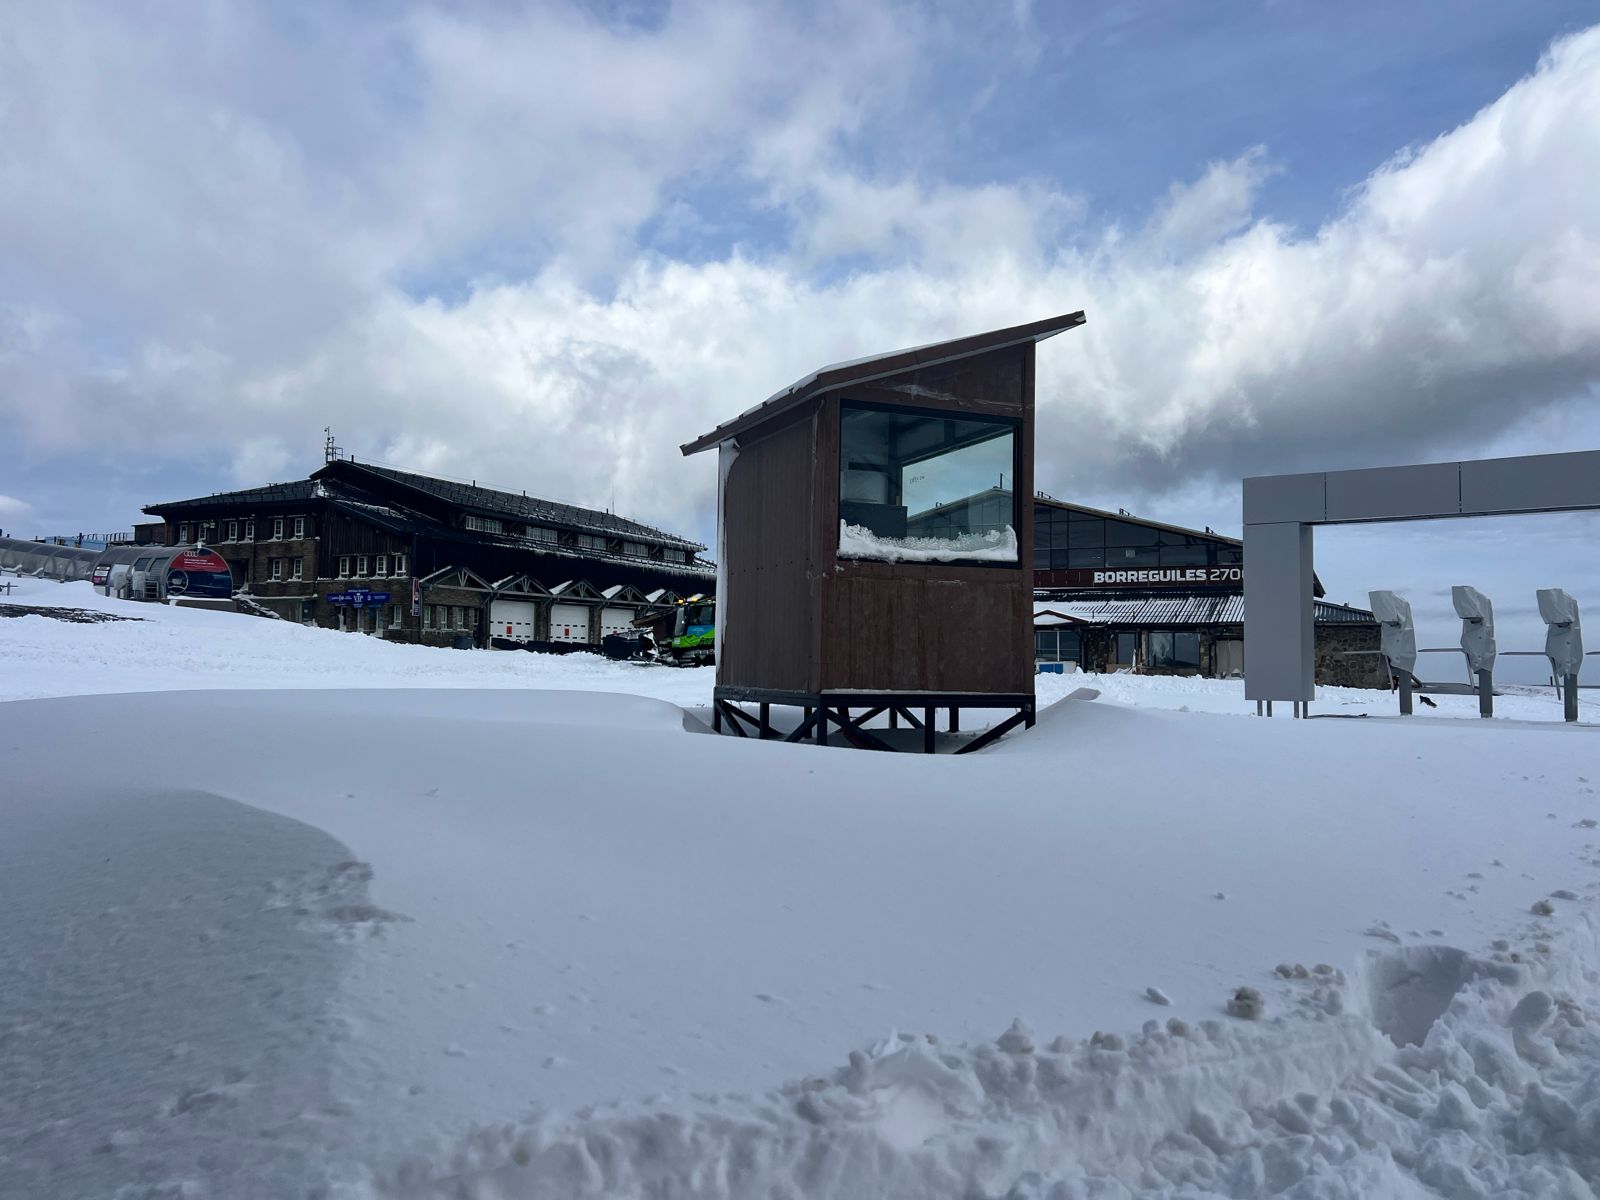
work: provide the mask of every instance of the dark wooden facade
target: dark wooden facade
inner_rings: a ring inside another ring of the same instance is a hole
[[[531,604],[537,640],[549,641],[552,605],[577,604],[588,610],[586,644],[601,642],[603,612],[646,612],[648,595],[680,596],[711,590],[712,567],[696,558],[699,544],[612,514],[392,469],[337,459],[304,480],[150,506],[144,510],[165,520],[143,527],[161,544],[201,541],[222,555],[234,572],[236,596],[251,611],[379,637],[438,645],[496,645],[489,622],[497,599]],[[358,588],[389,599],[360,607],[330,600]]]
[[[723,483],[721,509],[723,571],[719,608],[718,690],[774,699],[845,691],[1032,697],[1035,673],[1032,649],[1032,537],[1034,368],[1036,341],[1082,322],[1082,313],[825,370],[742,417],[683,447],[686,454],[715,447],[734,456]],[[997,417],[1017,424],[1013,474],[1018,561],[977,564],[864,560],[839,556],[841,404],[847,401],[955,417]]]

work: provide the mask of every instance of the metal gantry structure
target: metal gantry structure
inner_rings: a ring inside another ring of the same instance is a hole
[[[1269,715],[1273,701],[1290,700],[1295,716],[1303,716],[1314,696],[1313,533],[1315,526],[1593,510],[1600,509],[1600,450],[1569,453],[1246,478],[1243,483],[1246,626],[1246,696]],[[1562,628],[1561,642],[1580,642],[1575,605],[1569,611],[1555,600],[1549,614],[1540,603],[1548,626]],[[1576,668],[1572,670],[1574,700],[1567,707],[1575,713]]]

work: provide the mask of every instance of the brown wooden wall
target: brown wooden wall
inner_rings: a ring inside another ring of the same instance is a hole
[[[1032,630],[1032,431],[1034,347],[1031,343],[825,395],[745,437],[726,484],[724,592],[717,613],[723,639],[718,685],[813,693],[834,688],[1032,693],[1034,689]],[[1014,566],[895,564],[837,559],[840,398],[1021,419],[1020,476],[1013,482],[1018,500],[1019,562]]]
[[[1032,637],[1033,461],[1033,398],[1035,345],[1030,343],[826,395],[819,417],[816,486],[819,498],[814,555],[823,566],[820,602],[821,689],[838,688],[1032,693],[1035,679]],[[972,566],[870,562],[837,559],[839,418],[841,399],[1020,418],[1021,464],[1017,481],[1019,562],[1014,566]]]
[[[818,508],[814,443],[817,404],[809,404],[742,444],[725,484],[725,577],[718,615],[723,640],[716,675],[719,685],[815,692],[819,673],[817,637],[818,583],[813,556],[815,514]]]

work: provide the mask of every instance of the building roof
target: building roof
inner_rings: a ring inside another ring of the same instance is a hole
[[[1240,595],[1191,595],[1129,599],[1082,599],[1041,601],[1034,604],[1035,625],[1051,627],[1077,623],[1097,625],[1134,626],[1159,628],[1205,625],[1238,625],[1244,622],[1244,597]],[[1320,624],[1366,624],[1375,621],[1372,612],[1317,599],[1315,603],[1315,621]]]
[[[256,504],[299,503],[313,498],[317,487],[311,478],[227,492],[217,492],[204,496],[143,506],[142,512],[154,515],[164,515],[170,512],[180,513],[188,510],[209,508],[221,504],[251,505]]]
[[[378,465],[339,460],[329,463],[306,479],[144,506],[143,512],[168,517],[225,506],[294,505],[320,499],[401,532],[419,531],[420,524],[437,533],[438,523],[408,509],[381,501],[397,485],[411,493],[481,515],[501,517],[685,550],[692,555],[707,548],[701,544],[606,512]]]
[[[820,393],[845,386],[860,384],[1029,342],[1037,342],[1084,323],[1084,312],[1078,311],[1038,321],[826,366],[783,388],[759,404],[681,447],[683,455],[693,455],[767,422]]]
[[[313,474],[311,480],[338,479],[354,482],[366,476],[388,481],[465,509],[491,516],[508,516],[527,521],[696,551],[707,549],[701,544],[610,513],[506,491],[414,473],[390,467],[339,459]]]

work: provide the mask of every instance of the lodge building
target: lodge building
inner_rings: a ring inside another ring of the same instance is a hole
[[[1243,544],[1237,538],[1065,502],[1040,493],[1034,500],[1034,633],[1036,662],[1072,662],[1085,671],[1240,677],[1244,668]],[[1371,612],[1327,600],[1319,579],[1315,583],[1315,674],[1319,683],[1387,688],[1387,674],[1379,654],[1379,628]]]
[[[135,526],[135,541],[166,545],[203,543],[229,562],[240,604],[285,619],[435,645],[571,646],[598,643],[608,633],[629,631],[636,617],[686,596],[714,590],[715,568],[699,558],[704,545],[613,514],[338,457],[303,480],[150,505],[142,511],[158,520]]]

